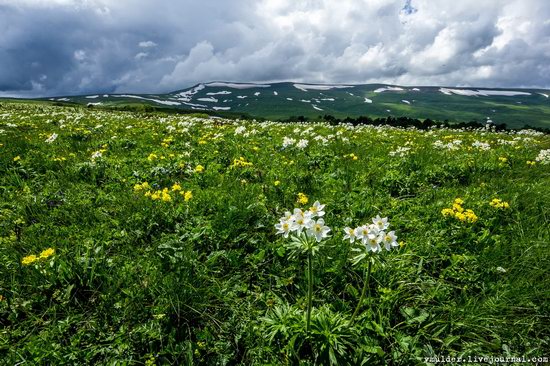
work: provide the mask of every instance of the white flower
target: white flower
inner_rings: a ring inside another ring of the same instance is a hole
[[[550,164],[550,149],[545,149],[547,150],[541,150],[538,155],[535,159],[538,162],[545,165],[548,164]]]
[[[368,238],[368,235],[370,231],[368,226],[366,225],[365,225],[355,228],[354,232],[355,236],[358,240],[361,240],[363,244],[365,244]]]
[[[317,222],[312,222],[312,224],[307,230],[307,234],[310,236],[315,237],[316,241],[319,242],[324,238],[326,238],[331,230],[329,227],[324,225],[324,221],[321,217]]]
[[[313,205],[309,208],[309,212],[310,212],[312,217],[316,216],[320,217],[324,216],[325,213],[324,210],[325,205],[320,204],[320,202],[319,201],[315,201]]]
[[[246,127],[244,126],[240,126],[235,129],[235,135],[243,134],[246,130]]]
[[[59,134],[53,133],[48,137],[49,138],[45,140],[45,142],[50,143],[52,143],[57,139],[58,135]]]
[[[92,154],[91,158],[94,160],[98,158],[101,158],[102,156],[102,152],[100,151],[96,151]]]
[[[376,217],[372,219],[372,221],[374,225],[379,231],[386,230],[389,226],[388,218],[381,218],[380,215],[377,215]]]
[[[305,229],[307,229],[311,227],[313,223],[309,213],[307,211],[305,214],[299,209],[295,209],[293,217],[293,222],[291,228],[294,232],[295,230],[298,235]]]
[[[277,230],[277,234],[281,234],[286,238],[288,238],[290,231],[291,233],[292,221],[288,220],[282,220],[277,224],[276,223],[275,227],[278,231]]]
[[[298,148],[303,149],[307,147],[309,142],[309,141],[305,139],[301,139],[301,141],[300,139],[296,145]]]
[[[381,250],[380,244],[383,238],[381,234],[383,234],[375,231],[370,231],[368,235],[367,236],[367,251],[369,250],[373,252],[380,252]]]
[[[351,229],[353,228],[346,227],[345,229],[344,227],[344,232],[346,233],[344,237],[344,241],[345,239],[349,239],[350,241],[350,243],[354,243],[354,242],[356,238],[355,229]]]
[[[286,137],[284,137],[282,146],[285,148],[294,144],[295,142],[296,144],[296,140],[292,138]]]
[[[382,235],[382,241],[387,251],[391,250],[391,247],[398,247],[399,245],[397,242],[397,236],[396,236],[394,231],[391,231],[387,233],[381,233]]]

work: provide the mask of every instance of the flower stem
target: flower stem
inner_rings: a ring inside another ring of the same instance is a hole
[[[364,299],[367,293],[370,276],[371,272],[372,264],[372,260],[370,257],[369,260],[366,278],[359,301],[349,323],[350,326],[353,322],[355,318],[358,313]]]
[[[307,305],[306,326],[306,334],[309,335],[310,327],[311,312],[312,308],[313,285],[313,281],[312,258],[312,253],[310,249],[308,252],[308,258],[307,262],[308,268],[308,301]]]

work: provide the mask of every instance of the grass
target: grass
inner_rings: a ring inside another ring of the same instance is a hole
[[[249,364],[304,364],[395,365],[430,364],[425,358],[439,356],[511,356],[542,357],[550,347],[549,320],[550,164],[531,164],[543,149],[550,149],[550,137],[530,132],[519,134],[441,129],[429,131],[319,124],[234,122],[158,113],[114,112],[44,105],[2,102],[0,121],[0,360],[5,364],[210,365]],[[310,332],[306,332],[308,283],[305,255],[290,256],[286,239],[277,235],[274,226],[285,211],[298,207],[308,208],[316,199],[326,205],[325,222],[333,231],[312,261],[313,290]],[[352,245],[343,239],[343,228],[361,226],[377,215],[388,217],[401,245],[397,250],[376,254],[366,289],[367,296],[351,325],[351,318],[363,291],[366,265],[352,266]],[[472,209],[478,219],[472,223],[441,215],[459,197],[465,209]],[[284,137],[309,140],[307,147],[283,146]],[[495,208],[489,204],[495,197],[509,203],[509,208]],[[33,262],[29,257],[53,248],[55,253]],[[433,145],[438,140],[445,144],[458,140],[450,150]],[[476,140],[490,144],[488,151],[472,146]],[[297,204],[298,192],[309,197],[309,204]],[[45,142],[54,133],[58,135],[52,143]],[[391,156],[400,147],[411,148]]]

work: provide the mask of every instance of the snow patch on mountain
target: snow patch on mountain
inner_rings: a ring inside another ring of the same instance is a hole
[[[219,92],[210,92],[205,94],[211,96],[220,95],[227,95],[233,93],[229,91],[221,91]]]
[[[272,86],[269,84],[265,84],[243,83],[235,83],[217,82],[213,82],[211,83],[205,84],[206,86],[211,87],[226,87],[236,89],[240,89],[259,88],[267,88]]]
[[[196,100],[204,102],[210,102],[217,103],[218,101],[219,100],[213,97],[209,97],[207,98],[199,98]]]
[[[387,91],[404,91],[404,89],[400,87],[397,87],[388,86],[380,88],[379,88],[373,91],[376,93],[379,93]]]
[[[173,101],[161,100],[150,98],[143,97],[135,95],[123,94],[121,95],[114,95],[114,97],[123,98],[131,98],[152,101],[159,104],[166,105],[181,105],[181,103]]]
[[[343,88],[352,88],[355,86],[345,85],[327,85],[307,84],[293,84],[294,87],[298,89],[306,92],[309,90],[324,90],[322,91],[330,90],[336,88],[338,89]]]
[[[444,94],[449,95],[454,94],[464,96],[510,96],[527,95],[531,95],[531,93],[525,92],[514,91],[492,90],[480,90],[458,89],[444,88],[440,88],[439,91]]]

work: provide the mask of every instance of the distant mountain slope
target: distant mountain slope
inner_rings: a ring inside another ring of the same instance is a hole
[[[213,82],[199,84],[189,88],[166,94],[112,94],[48,98],[52,100],[88,104],[115,105],[123,103],[137,102],[166,107],[200,110],[227,111],[272,119],[281,119],[301,115],[312,118],[328,114],[341,118],[348,116],[355,117],[362,115],[371,117],[404,116],[422,119],[465,121],[476,120],[482,122],[490,119],[496,123],[505,123],[510,127],[521,127],[527,124],[534,126],[550,128],[550,91],[538,89],[506,89],[427,87],[409,87],[381,84],[367,84],[359,85],[345,84],[331,85],[327,84],[277,83],[262,84],[244,83]]]

